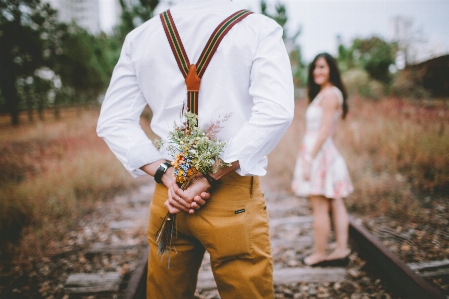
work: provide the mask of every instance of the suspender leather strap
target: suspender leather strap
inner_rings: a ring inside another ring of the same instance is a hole
[[[233,14],[219,24],[210,37],[197,63],[195,64],[190,64],[189,60],[174,22],[169,9],[168,10],[160,15],[163,27],[179,68],[185,79],[187,90],[187,109],[193,113],[198,114],[198,94],[202,77],[206,69],[222,40],[232,27],[253,12],[245,10],[241,10]]]
[[[231,28],[253,12],[246,10],[240,10],[230,16],[221,23],[218,26],[212,34],[207,43],[196,65],[198,75],[201,79],[207,67],[224,36],[229,32]]]
[[[173,53],[175,57],[182,74],[186,79],[189,69],[190,63],[187,55],[184,48],[178,32],[175,24],[169,10],[166,11],[160,15],[160,16],[165,32]]]

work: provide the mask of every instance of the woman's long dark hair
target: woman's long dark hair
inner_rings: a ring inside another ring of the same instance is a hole
[[[326,53],[321,53],[317,55],[309,66],[308,77],[308,94],[309,102],[310,104],[319,92],[321,87],[314,82],[313,72],[315,68],[316,61],[320,58],[324,58],[330,69],[329,81],[342,92],[343,96],[342,113],[342,119],[344,119],[348,112],[347,96],[347,92],[345,87],[341,79],[340,71],[339,70],[336,61],[330,54]]]

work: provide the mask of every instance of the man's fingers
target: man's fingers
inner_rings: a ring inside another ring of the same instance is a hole
[[[173,186],[172,188],[173,192],[172,196],[177,199],[178,197],[182,199],[187,203],[190,204],[190,203],[193,199],[185,191],[178,187],[178,186],[174,180]]]
[[[173,189],[172,196],[174,198],[177,200],[179,199],[183,204],[184,202],[186,206],[189,205],[193,201],[193,197],[192,197],[186,192],[179,188],[176,190],[177,189]]]
[[[190,207],[190,202],[175,192],[177,191],[173,189],[175,188],[170,188],[168,193],[169,197],[169,199],[171,199],[174,201],[170,203],[177,208],[179,204],[181,206],[182,206],[184,211],[187,211]],[[179,190],[183,191],[180,189],[179,189]]]
[[[205,205],[207,200],[210,198],[210,192],[198,190],[198,188],[204,188],[197,183],[192,185],[193,189],[191,188],[186,190],[182,190],[174,181],[172,185],[169,189],[168,195],[169,197],[168,201],[168,205],[173,208],[193,214],[195,210],[201,209],[201,206]],[[195,193],[199,191],[202,192]]]
[[[170,204],[168,198],[164,203],[164,205],[167,209],[169,213],[174,214],[181,212],[181,210],[176,208],[177,207],[174,207]]]
[[[170,198],[168,202],[170,206],[171,206],[179,210],[184,211],[188,211],[190,207],[190,204],[187,208],[181,201],[182,200],[175,200],[174,198]]]
[[[193,208],[194,203],[195,204],[199,206],[202,206],[207,202],[199,196],[197,196],[194,198],[194,202],[191,204]]]

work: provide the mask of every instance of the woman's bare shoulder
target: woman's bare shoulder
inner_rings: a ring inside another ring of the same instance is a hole
[[[328,87],[322,91],[322,101],[321,99],[322,106],[325,110],[326,108],[333,109],[337,109],[339,105],[339,97],[333,87]]]

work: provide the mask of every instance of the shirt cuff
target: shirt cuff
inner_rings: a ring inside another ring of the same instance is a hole
[[[253,176],[251,175],[258,176],[263,176],[267,173],[266,172],[267,163],[268,161],[266,156],[259,161],[251,166],[250,165],[246,165],[248,160],[242,159],[239,160],[240,167],[234,171],[237,173],[241,176]]]
[[[158,160],[164,159],[164,157],[154,146],[151,141],[146,142],[138,144],[133,146],[128,150],[127,157],[128,164],[130,169],[129,170],[130,174],[135,177],[146,174],[146,173],[139,168],[143,166],[151,163]]]
[[[266,140],[267,136],[261,132],[257,133],[253,134],[253,138],[243,147],[236,146],[233,144],[239,144],[239,142],[235,142],[235,140],[231,140],[228,147],[226,149],[223,159],[223,161],[227,163],[231,163],[235,161],[239,161],[240,168],[235,171],[242,176],[249,176],[253,175],[258,176],[264,176],[266,173],[266,168],[268,163],[267,157],[262,154],[258,151],[261,145]]]

